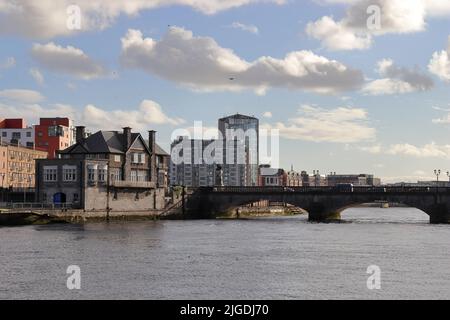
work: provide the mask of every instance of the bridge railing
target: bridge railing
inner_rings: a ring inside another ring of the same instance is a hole
[[[47,203],[8,203],[6,207],[12,209],[49,209],[53,210],[60,209],[71,209],[75,206],[71,203],[63,203],[59,204]]]
[[[300,193],[441,193],[450,193],[450,187],[413,187],[407,186],[403,187],[401,186],[397,187],[371,186],[355,186],[349,189],[332,186],[324,186],[318,187],[312,186],[290,187],[275,186],[265,187],[260,187],[256,186],[246,187],[222,186],[215,187],[204,187],[199,189],[209,192],[220,193]]]

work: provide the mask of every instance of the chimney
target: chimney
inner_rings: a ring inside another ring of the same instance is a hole
[[[85,137],[85,127],[83,126],[77,126],[76,129],[76,143],[82,143]]]
[[[151,152],[150,167],[151,177],[151,181],[157,183],[156,156],[156,131],[150,129],[149,134],[149,147]]]
[[[131,130],[133,130],[129,127],[125,127],[123,128],[124,144],[124,151],[127,151],[131,146],[132,141],[131,136]]]

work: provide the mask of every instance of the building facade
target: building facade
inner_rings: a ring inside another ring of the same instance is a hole
[[[174,186],[177,185],[181,185],[189,187],[197,187],[216,186],[216,171],[217,167],[216,163],[207,163],[206,159],[202,156],[207,147],[213,147],[217,140],[206,140],[190,139],[186,137],[180,137],[171,144],[171,153],[172,155],[176,154],[179,161],[172,159],[170,166],[170,184]]]
[[[73,122],[68,118],[40,118],[39,124],[35,126],[35,145],[37,149],[47,151],[49,159],[54,159],[58,151],[66,149],[75,143]]]
[[[30,148],[33,148],[35,144],[35,134],[33,126],[27,126],[27,125],[24,119],[0,119],[0,141],[4,143],[19,145]]]
[[[222,164],[223,170],[223,184],[226,186],[258,186],[259,158],[259,120],[256,118],[239,114],[218,119],[218,128],[223,140],[223,160]]]
[[[35,187],[35,160],[47,158],[47,154],[45,151],[41,151],[10,144],[2,143],[0,146],[0,181],[2,188],[17,189],[30,189]]]
[[[374,175],[368,174],[336,174],[334,173],[327,176],[327,182],[329,186],[335,186],[339,184],[352,184],[355,186],[377,186],[381,185],[381,181],[379,178],[375,178]]]
[[[139,133],[133,133],[131,128],[125,127],[122,132],[114,131],[100,131],[85,138],[85,127],[77,127],[76,134],[76,143],[72,146],[59,152],[57,159],[38,160],[36,172],[38,178],[36,186],[38,199],[42,202],[60,204],[65,203],[89,211],[113,211],[128,212],[161,209],[165,207],[165,186],[159,186],[158,177],[156,131],[149,131],[148,144]],[[166,159],[162,155],[160,164],[162,168]]]
[[[260,166],[259,181],[259,186],[287,186],[287,175],[285,171],[283,169],[271,168],[267,165],[262,165],[264,166]]]
[[[302,182],[302,180],[301,173],[294,171],[293,166],[291,166],[291,170],[286,173],[287,177],[287,181],[286,186],[293,187],[299,187],[303,185]]]

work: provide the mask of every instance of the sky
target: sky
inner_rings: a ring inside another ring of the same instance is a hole
[[[237,112],[258,117],[262,128],[280,131],[280,166],[289,169],[342,173],[373,173],[387,182],[435,179],[433,169],[441,169],[444,174],[439,179],[447,179],[445,172],[450,169],[450,6],[449,0],[146,0],[89,0],[67,1],[0,0],[0,118],[23,117],[32,125],[39,117],[69,116],[79,125],[86,125],[90,131],[119,129],[128,125],[135,131],[157,130],[157,140],[169,152],[172,132],[180,128],[191,128],[195,121],[202,121],[205,128],[217,127],[217,119]]]

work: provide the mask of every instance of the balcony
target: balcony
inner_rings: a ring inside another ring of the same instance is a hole
[[[154,182],[146,181],[110,181],[110,186],[118,188],[134,188],[147,189],[151,189],[156,187],[156,185]]]

